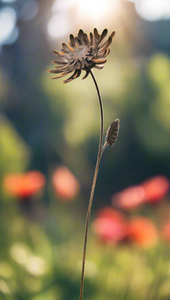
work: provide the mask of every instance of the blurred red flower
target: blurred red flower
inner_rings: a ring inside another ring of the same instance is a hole
[[[55,191],[58,197],[64,200],[70,201],[71,200],[77,195],[80,189],[80,187],[79,183],[72,173],[65,167],[63,166],[61,167],[59,167],[53,174],[52,180]]]
[[[167,193],[170,187],[170,185],[169,181],[166,177],[162,176],[157,176],[155,177],[147,180],[141,184],[137,186],[133,186],[128,188],[121,192],[114,194],[111,200],[112,204],[112,205],[123,209],[125,210],[129,210],[133,209],[137,207],[141,204],[146,202],[155,203],[160,201]]]
[[[92,225],[92,230],[101,241],[107,243],[116,243],[124,239],[127,233],[126,228],[127,230],[126,222],[122,214],[119,212],[110,207],[105,207],[98,212],[97,217],[93,222]]]
[[[3,186],[6,192],[12,195],[20,198],[24,198],[32,196],[38,192],[44,187],[45,183],[45,178],[43,174],[37,171],[30,171],[32,172],[22,173],[18,173],[6,175],[3,182]]]
[[[157,176],[150,179],[149,179],[140,185],[143,187],[145,194],[145,201],[153,203],[158,202],[167,194],[170,187],[170,185],[169,181],[166,177],[162,176]]]
[[[128,239],[138,245],[144,247],[149,247],[155,244],[158,238],[158,232],[156,227],[154,223],[148,218],[140,217],[136,217],[129,222],[128,227]]]
[[[161,233],[161,237],[165,240],[170,242],[170,222],[169,222],[162,228]]]
[[[117,193],[112,197],[111,201],[113,205],[114,206],[122,208],[122,209],[129,210],[133,209],[137,207],[144,202],[145,198],[145,192],[143,187],[139,186],[132,186],[119,193]]]

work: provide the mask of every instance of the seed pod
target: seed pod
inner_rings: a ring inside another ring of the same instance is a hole
[[[119,125],[120,121],[121,120],[117,119],[113,121],[108,129],[106,133],[105,143],[107,143],[110,147],[114,145],[117,139],[119,131]]]

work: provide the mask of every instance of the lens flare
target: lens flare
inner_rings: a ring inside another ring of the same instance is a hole
[[[109,12],[110,7],[110,3],[114,1],[107,0],[103,1],[104,0],[93,1],[89,0],[83,1],[85,0],[82,0],[78,2],[79,9],[78,7],[80,13],[83,14],[87,14],[92,17],[94,17],[94,18],[102,16],[105,13]]]

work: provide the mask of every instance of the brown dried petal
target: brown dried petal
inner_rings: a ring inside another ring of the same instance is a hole
[[[60,75],[55,77],[51,77],[51,79],[56,79],[61,78],[67,75],[69,73],[64,73]],[[49,72],[49,71],[48,70],[48,72]]]
[[[75,71],[72,75],[72,76],[65,80],[64,83],[67,83],[80,76],[81,72],[80,68],[79,70],[75,70]]]
[[[81,40],[77,37],[75,37],[75,44],[76,48],[77,48],[82,45],[82,44]]]
[[[98,31],[95,27],[94,29],[94,33],[95,41],[95,45],[97,45],[99,40],[99,36]]]
[[[114,37],[116,32],[114,31],[113,31],[110,36],[112,37],[113,40],[113,36]]]
[[[71,35],[70,33],[70,43],[71,41],[72,45],[75,45],[75,38],[72,33]]]
[[[54,69],[55,70],[49,70],[48,72],[53,74],[62,73],[63,71],[62,70],[58,70]]]
[[[81,69],[81,62],[79,60],[76,65],[76,69]]]
[[[78,33],[78,37],[81,42],[82,45],[84,42],[84,32],[81,28]]]
[[[65,54],[61,52],[54,50],[53,52],[58,58],[63,60],[65,56]]]
[[[107,48],[107,49],[103,51],[102,49],[102,51],[98,51],[97,56],[96,54],[96,59],[97,59],[101,58],[99,59],[104,58],[110,53],[110,47]]]
[[[99,70],[103,69],[104,65],[103,66],[99,66],[95,65],[94,68]]]
[[[85,32],[84,34],[84,38],[85,44],[89,46],[90,45],[87,34]]]
[[[89,35],[89,39],[91,46],[93,43],[93,33],[91,31]]]
[[[54,64],[64,65],[68,63],[64,61],[54,60],[51,62]]]
[[[106,42],[102,47],[101,51],[105,51],[110,45],[112,42],[112,37],[110,36]]]
[[[87,79],[88,74],[89,76],[90,71],[88,70],[86,70],[86,73],[82,79],[83,81],[86,77]]]
[[[62,45],[63,49],[69,53],[70,51],[74,52],[74,49],[70,46],[64,43],[62,43]]]
[[[109,38],[111,42],[110,43],[107,47],[110,45],[115,34],[115,31],[113,31],[111,35],[109,37],[104,43],[104,41],[99,44],[99,49],[102,49],[104,46],[105,48],[105,46],[108,42]]]
[[[75,75],[74,79],[79,77],[81,75],[81,71],[83,70],[79,69],[77,71],[77,75]]]
[[[100,37],[99,43],[105,38],[108,32],[108,30],[106,29],[104,29]]]
[[[106,63],[107,60],[103,60],[95,59],[93,57],[92,61],[96,64],[102,64]]]

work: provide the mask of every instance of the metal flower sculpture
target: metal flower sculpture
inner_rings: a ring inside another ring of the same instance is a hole
[[[67,83],[77,78],[81,75],[82,70],[87,71],[82,79],[85,79],[89,75],[91,68],[102,69],[106,61],[106,57],[110,51],[110,45],[115,34],[114,30],[107,40],[105,37],[107,36],[108,30],[104,29],[101,35],[100,35],[95,27],[94,33],[90,32],[89,37],[84,33],[82,29],[79,30],[77,38],[70,34],[70,40],[68,44],[62,43],[62,47],[61,52],[55,50],[53,51],[59,60],[54,60],[51,62],[57,65],[54,70],[49,70],[50,73],[57,74],[62,74],[51,78],[53,79],[57,79],[65,76],[70,73],[75,72],[68,79],[64,80],[64,83]]]
[[[92,71],[92,67],[101,70],[106,62],[106,57],[110,52],[110,47],[113,38],[115,34],[115,30],[107,39],[106,37],[108,32],[105,28],[100,36],[97,29],[95,27],[94,31],[90,33],[88,38],[87,34],[81,29],[78,31],[78,36],[74,37],[71,33],[70,40],[68,44],[62,43],[62,47],[61,52],[55,50],[53,51],[59,60],[53,60],[52,62],[56,65],[55,69],[47,71],[54,74],[61,74],[51,78],[56,79],[66,76],[68,74],[73,73],[68,79],[64,80],[64,84],[70,82],[80,76],[82,70],[86,72],[82,79],[85,79],[90,73],[93,80],[97,91],[100,109],[100,116],[101,120],[100,135],[98,153],[96,164],[90,196],[89,203],[87,211],[87,216],[85,228],[84,246],[83,250],[82,269],[81,281],[80,294],[79,300],[82,300],[83,296],[84,276],[86,255],[86,251],[88,231],[89,224],[92,204],[99,168],[100,163],[102,155],[107,146],[113,146],[115,143],[118,135],[119,127],[119,118],[112,122],[106,133],[105,139],[103,142],[104,123],[103,106],[101,97],[97,83],[94,75]]]

